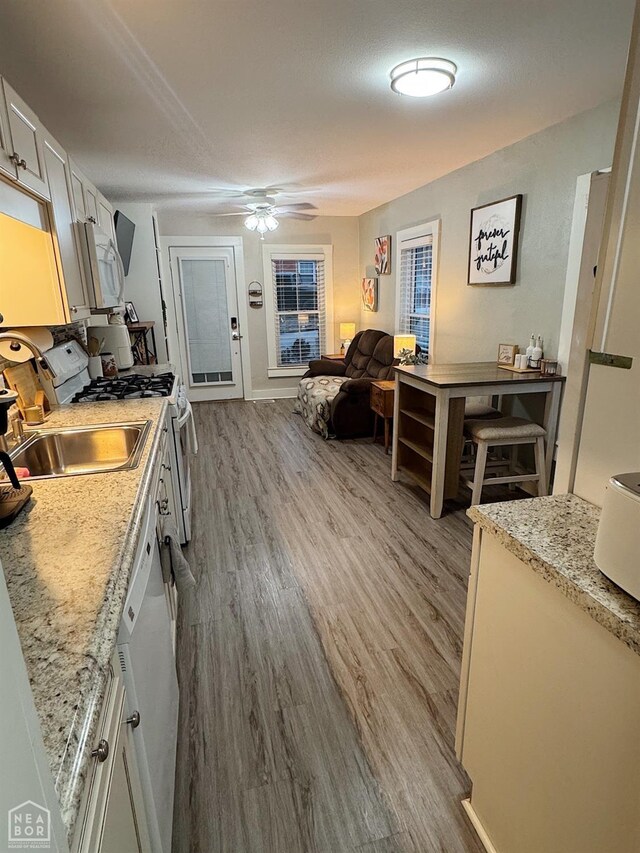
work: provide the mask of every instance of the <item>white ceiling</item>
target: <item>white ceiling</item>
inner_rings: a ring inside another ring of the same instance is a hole
[[[548,126],[620,95],[634,0],[326,0],[3,0],[0,10],[0,69],[104,192],[114,199],[158,200],[165,207],[189,206],[213,212],[229,208],[210,190],[275,185],[291,190],[281,201],[312,201],[323,215],[356,215]],[[458,80],[453,90],[426,100],[399,97],[388,86],[388,71],[398,62],[416,55],[441,55],[459,64]]]

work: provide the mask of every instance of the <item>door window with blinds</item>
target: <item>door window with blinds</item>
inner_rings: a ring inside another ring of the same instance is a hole
[[[330,247],[310,247],[293,252],[280,247],[266,246],[264,250],[264,259],[266,287],[265,298],[267,310],[269,361],[269,376],[297,375],[305,371],[310,360],[319,358],[327,350],[328,332],[332,325],[331,310],[331,264]]]
[[[398,232],[396,243],[398,280],[396,311],[396,324],[399,334],[414,334],[420,350],[433,356],[433,331],[436,258],[439,220],[412,228]]]

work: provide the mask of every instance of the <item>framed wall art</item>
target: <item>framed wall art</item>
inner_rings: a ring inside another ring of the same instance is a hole
[[[515,283],[522,200],[522,194],[472,209],[471,213],[468,279],[468,285],[507,285]]]
[[[361,282],[361,299],[363,309],[368,311],[375,312],[378,310],[378,278],[363,278]]]
[[[501,365],[513,366],[515,361],[515,357],[518,350],[518,345],[501,343],[498,348],[497,363]]]
[[[391,259],[391,235],[387,235],[375,238],[375,270],[378,275],[385,275],[390,274],[391,270],[390,257]]]

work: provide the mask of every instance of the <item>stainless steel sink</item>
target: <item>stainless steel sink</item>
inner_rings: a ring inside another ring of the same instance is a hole
[[[139,463],[151,422],[147,421],[44,429],[26,432],[24,440],[10,454],[15,467],[27,467],[31,476],[23,479],[38,479],[127,470],[136,467]]]

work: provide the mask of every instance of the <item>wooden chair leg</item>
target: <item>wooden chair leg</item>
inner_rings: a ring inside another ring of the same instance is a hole
[[[477,441],[477,447],[476,462],[474,475],[471,504],[476,505],[481,503],[481,497],[486,465],[488,446],[486,442],[482,441]]]
[[[536,463],[536,473],[540,476],[537,482],[538,488],[538,496],[544,496],[548,494],[547,487],[546,467],[545,456],[545,443],[544,438],[541,436],[536,439],[535,451]]]
[[[375,444],[377,437],[378,419],[378,415],[377,412],[374,416],[374,424],[373,439],[373,443]]]

